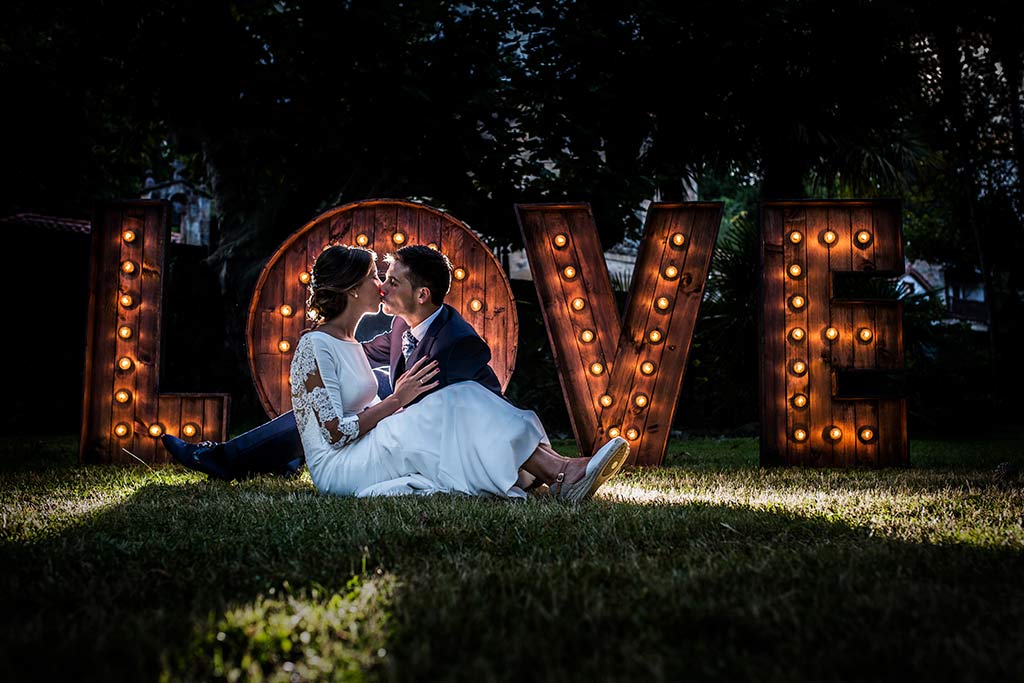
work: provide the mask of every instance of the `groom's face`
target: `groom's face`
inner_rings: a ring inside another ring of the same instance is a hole
[[[424,288],[414,289],[409,277],[409,270],[401,261],[395,260],[390,265],[381,288],[383,310],[386,314],[402,317],[414,312],[422,304],[422,300],[425,291],[429,300],[429,292]]]

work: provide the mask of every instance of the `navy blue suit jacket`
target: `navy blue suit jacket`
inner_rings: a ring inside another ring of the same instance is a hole
[[[439,388],[462,381],[475,381],[501,397],[501,384],[488,364],[491,358],[490,348],[467,321],[451,305],[443,304],[440,312],[417,345],[408,362],[409,367],[423,356],[438,361],[439,373],[437,377]],[[402,355],[402,334],[410,328],[403,319],[395,316],[391,330],[363,343],[363,348],[372,366],[389,365],[392,388],[407,366]]]

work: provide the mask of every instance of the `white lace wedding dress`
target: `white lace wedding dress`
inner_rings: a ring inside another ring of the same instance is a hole
[[[540,443],[550,443],[535,412],[520,410],[474,381],[461,382],[438,389],[414,404],[378,422],[375,427],[359,437],[359,412],[379,402],[376,379],[359,342],[342,341],[322,331],[306,333],[298,342],[291,367],[292,404],[311,478],[320,492],[359,496],[421,494],[444,492],[524,498],[525,494],[517,484],[520,468]]]

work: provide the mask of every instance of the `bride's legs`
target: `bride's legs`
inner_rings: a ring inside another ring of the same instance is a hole
[[[580,480],[584,476],[589,458],[570,458],[560,455],[549,445],[540,443],[528,459],[521,467],[542,482],[548,484],[554,483],[559,473],[565,472],[565,483],[573,483]]]

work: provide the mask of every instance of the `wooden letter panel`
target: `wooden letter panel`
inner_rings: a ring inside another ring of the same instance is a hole
[[[164,432],[191,441],[226,439],[229,402],[228,394],[160,394],[158,387],[160,362],[161,310],[166,249],[169,239],[167,202],[146,200],[108,204],[99,209],[93,223],[90,286],[80,460],[87,462],[134,462],[127,450],[147,462],[168,462],[169,456],[158,439]]]
[[[429,206],[401,200],[374,199],[355,202],[325,212],[289,236],[272,256],[262,271],[250,304],[247,326],[248,354],[252,376],[263,406],[270,418],[291,410],[290,368],[296,342],[303,330],[313,326],[307,315],[308,281],[315,259],[328,245],[341,244],[367,247],[377,252],[379,259],[403,246],[418,244],[441,250],[451,261],[455,272],[446,302],[459,311],[489,345],[492,352],[491,366],[504,390],[514,369],[518,338],[518,318],[510,283],[493,253],[469,227],[449,214]]]
[[[761,463],[766,465],[877,466],[908,464],[905,399],[896,393],[903,365],[901,304],[893,300],[836,298],[836,281],[843,273],[858,273],[864,276],[896,276],[904,271],[899,204],[881,201],[768,202],[763,206],[761,364]]]
[[[721,203],[651,204],[623,320],[619,316],[593,216],[588,204],[551,204],[517,205],[516,209],[565,398],[581,453],[589,456],[607,439],[621,434],[631,444],[630,464],[660,465],[663,461],[710,261],[722,214]]]

